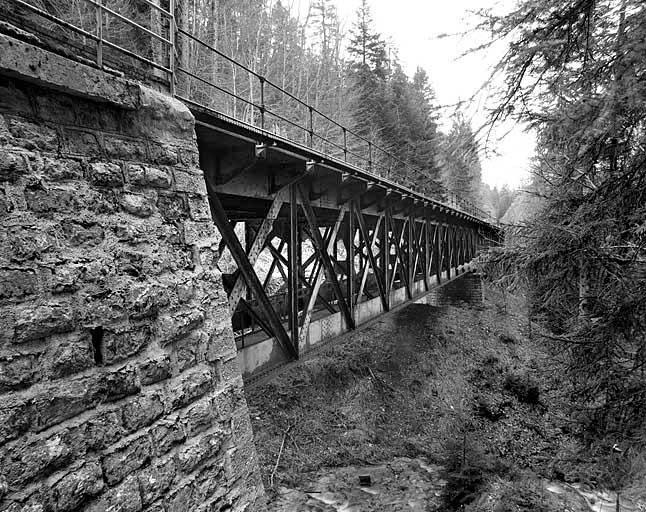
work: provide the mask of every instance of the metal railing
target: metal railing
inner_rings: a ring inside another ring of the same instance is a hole
[[[71,47],[82,60],[91,62],[100,68],[119,72],[136,79],[156,82],[182,101],[208,110],[237,122],[319,152],[326,157],[391,180],[422,195],[430,195],[436,202],[491,223],[496,223],[490,215],[467,200],[459,197],[429,178],[424,170],[411,165],[357,131],[349,128],[252,68],[236,60],[177,25],[175,0],[71,0],[68,6],[57,12],[51,12],[42,8],[38,0],[10,0],[18,9],[0,9],[0,15],[21,22],[21,27],[59,46]]]

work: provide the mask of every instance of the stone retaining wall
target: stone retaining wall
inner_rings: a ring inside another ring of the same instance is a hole
[[[483,303],[484,299],[483,295],[482,280],[480,274],[473,272],[467,272],[435,289],[427,296],[426,303],[436,306],[451,305],[458,305],[464,303],[476,305]]]
[[[0,36],[0,325],[0,511],[131,511],[260,510],[263,493],[224,292],[219,274],[212,266],[220,237],[212,223],[195,141],[193,116],[183,105],[161,94],[51,54],[7,36]]]

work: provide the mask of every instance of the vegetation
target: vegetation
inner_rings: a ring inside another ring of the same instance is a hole
[[[615,443],[636,453],[646,444],[646,289],[644,283],[646,219],[646,6],[642,0],[522,0],[512,12],[500,17],[484,10],[481,28],[491,31],[495,37],[509,41],[509,50],[497,68],[505,83],[492,119],[493,123],[509,117],[529,124],[539,135],[531,192],[541,198],[530,220],[508,232],[508,247],[496,254],[495,261],[507,269],[502,276],[506,286],[513,282],[525,284],[531,297],[531,315],[553,329],[554,351],[567,357],[573,416],[577,418],[581,434],[595,449]],[[619,477],[613,484],[624,484]]]

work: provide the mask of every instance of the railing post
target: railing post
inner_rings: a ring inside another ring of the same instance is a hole
[[[264,77],[259,77],[260,85],[260,113],[261,129],[265,130],[265,110],[266,112],[265,105],[265,81],[266,81]]]
[[[96,34],[98,39],[97,44],[97,57],[96,62],[98,67],[101,68],[103,67],[103,0],[98,0],[96,7]]]
[[[368,170],[372,171],[372,144],[369,140],[368,145]]]
[[[314,130],[313,127],[313,108],[312,106],[308,106],[309,112],[309,147],[313,147]]]
[[[176,73],[175,69],[176,65],[175,57],[176,51],[176,24],[175,20],[176,0],[170,0],[169,5],[170,18],[169,19],[169,41],[170,39],[169,58],[170,80],[170,94],[175,97],[176,87]]]
[[[343,136],[344,152],[344,161],[348,162],[347,161],[348,152],[347,145],[347,131],[345,127],[342,128],[343,132]]]

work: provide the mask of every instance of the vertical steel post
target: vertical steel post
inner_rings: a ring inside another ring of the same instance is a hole
[[[355,251],[354,241],[355,235],[355,209],[353,204],[350,204],[348,218],[348,226],[345,243],[346,247],[347,267],[347,280],[346,284],[347,292],[347,302],[352,316],[354,319],[355,301],[354,297],[355,293],[355,265],[354,267]]]
[[[408,240],[407,246],[408,248],[408,275],[409,287],[411,291],[412,296],[414,292],[415,272],[414,265],[415,267],[414,251],[415,241],[414,243],[415,235],[415,220],[413,214],[409,214],[409,218],[407,234]]]
[[[288,279],[289,311],[289,323],[292,343],[297,357],[299,356],[298,335],[298,209],[296,185],[292,184],[289,191],[290,199],[289,238]]]
[[[446,244],[445,248],[447,252],[447,279],[451,279],[451,269],[453,261],[452,232],[452,228],[449,224],[445,228]]]
[[[98,0],[96,7],[96,35],[98,39],[97,42],[97,57],[96,61],[99,68],[103,68],[103,0]]]
[[[344,161],[348,162],[347,161],[348,152],[347,145],[347,131],[345,127],[342,128],[343,134],[344,156]]]
[[[425,243],[424,250],[424,279],[425,289],[427,292],[430,288],[430,265],[431,259],[430,236],[430,221],[428,213],[426,211],[423,219],[424,239]]]
[[[436,255],[437,253],[436,262],[436,271],[437,281],[439,285],[442,280],[443,265],[444,259],[444,230],[442,225],[438,223],[436,226]]]
[[[368,142],[368,170],[372,170],[372,143],[370,142]]]
[[[390,208],[386,207],[384,214],[384,220],[382,244],[382,264],[385,287],[385,291],[389,306],[390,308],[390,294],[391,290],[390,284],[391,280],[390,271],[390,226],[391,222],[390,215]]]

